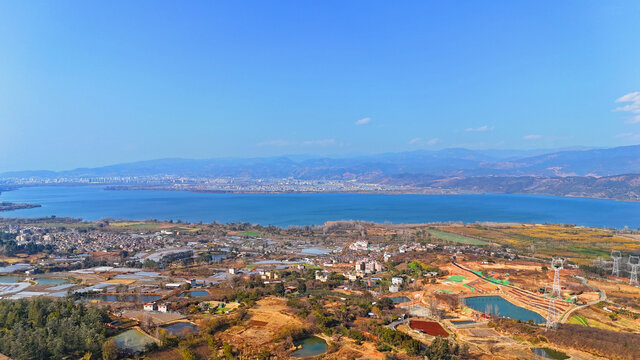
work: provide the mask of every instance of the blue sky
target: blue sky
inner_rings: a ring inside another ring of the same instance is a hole
[[[0,1],[0,171],[30,169],[63,169],[166,157],[196,158],[293,154],[332,155],[462,147],[481,149],[521,149],[626,145],[640,143],[640,85],[640,2],[634,1],[436,1],[229,1],[225,2],[115,1]]]

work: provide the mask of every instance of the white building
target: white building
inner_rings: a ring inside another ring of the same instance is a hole
[[[328,279],[329,273],[325,271],[319,271],[319,270],[315,272],[315,279],[321,281],[321,282],[325,282],[329,280]]]

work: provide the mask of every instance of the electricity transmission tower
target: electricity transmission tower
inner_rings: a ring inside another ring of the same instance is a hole
[[[552,288],[552,293],[549,299],[547,315],[546,330],[553,329],[557,329],[558,315],[558,310],[556,307],[556,297],[561,298],[562,294],[561,289],[559,272],[563,269],[563,263],[564,259],[560,258],[553,258],[551,262],[551,266],[554,271],[554,280]]]
[[[638,268],[640,265],[640,257],[638,256],[629,256],[628,264],[631,269],[630,272],[630,279],[629,281],[630,285],[637,285],[638,283],[638,275],[637,277]]]
[[[561,297],[561,289],[559,272],[563,269],[563,263],[564,259],[560,258],[557,259],[553,258],[551,264],[552,268],[554,271],[554,280],[552,290],[552,297]]]
[[[619,276],[619,269],[620,259],[622,258],[621,253],[620,251],[612,251],[611,253],[611,257],[613,261],[612,274],[612,276]]]
[[[548,308],[546,322],[546,326],[545,331],[551,329],[556,329],[558,325],[556,304],[555,303],[556,299],[554,297],[550,297],[552,298],[549,298]]]

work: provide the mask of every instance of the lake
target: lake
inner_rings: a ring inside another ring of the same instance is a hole
[[[527,195],[501,194],[466,195],[403,195],[323,193],[305,194],[224,194],[142,190],[122,191],[112,191],[96,186],[81,186],[73,187],[43,186],[22,188],[0,194],[0,201],[39,204],[43,207],[0,213],[4,217],[35,217],[52,216],[81,218],[85,220],[98,220],[104,218],[139,220],[153,219],[164,220],[180,220],[190,222],[246,222],[265,225],[312,225],[334,220],[362,220],[383,223],[414,223],[459,221],[468,223],[486,221],[532,223],[562,223],[588,226],[621,228],[625,226],[637,229],[640,225],[640,202],[626,202],[610,200]]]
[[[464,299],[465,305],[479,312],[486,314],[526,321],[532,320],[535,324],[541,324],[545,322],[545,318],[537,313],[522,307],[518,306],[499,296],[479,296],[475,297],[469,297]]]

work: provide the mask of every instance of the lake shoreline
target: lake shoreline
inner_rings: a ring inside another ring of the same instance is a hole
[[[640,203],[640,199],[619,198],[602,196],[593,196],[561,195],[549,193],[531,192],[490,192],[446,189],[434,188],[415,188],[404,190],[385,190],[375,191],[365,190],[357,191],[349,190],[345,191],[325,190],[276,191],[223,190],[207,189],[177,188],[170,186],[142,186],[95,184],[59,183],[57,184],[41,184],[13,186],[9,188],[0,188],[0,195],[4,192],[8,192],[31,187],[99,187],[108,191],[164,191],[209,194],[234,194],[249,195],[254,194],[258,195],[279,194],[366,194],[389,195],[448,195],[452,196],[463,195],[513,195],[540,196],[573,199],[583,199],[606,200],[621,202],[636,203]]]
[[[570,224],[592,227],[637,228],[640,223],[640,203],[601,199],[521,194],[458,194],[454,195],[361,193],[228,193],[215,193],[182,191],[142,190],[112,191],[102,186],[29,186],[1,193],[0,202],[41,204],[39,208],[14,210],[3,213],[5,218],[41,218],[50,216],[76,218],[93,221],[105,218],[135,220],[179,220],[192,223],[203,222],[244,222],[263,225],[290,226],[320,225],[332,221],[359,221],[396,224],[451,223],[467,224],[471,223]]]

